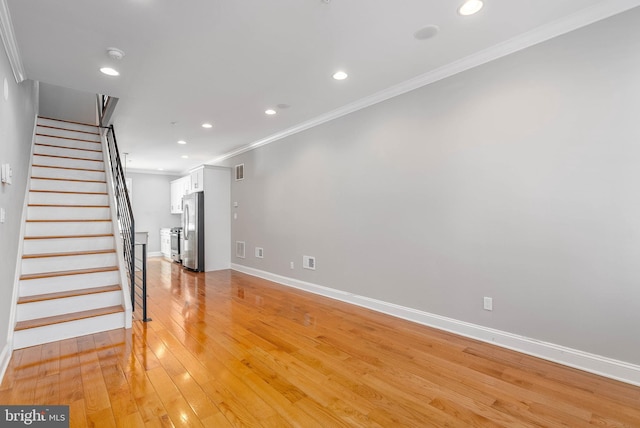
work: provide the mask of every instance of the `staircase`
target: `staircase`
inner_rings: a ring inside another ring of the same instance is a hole
[[[13,343],[15,349],[118,328],[129,327],[131,315],[127,308],[114,233],[118,224],[113,224],[100,133],[96,126],[43,118],[38,118],[31,172],[21,268]]]

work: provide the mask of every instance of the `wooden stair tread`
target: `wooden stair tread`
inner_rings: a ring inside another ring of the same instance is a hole
[[[61,130],[65,131],[82,133],[86,134],[95,135],[99,136],[100,134],[97,132],[93,132],[77,130],[73,130],[68,128],[64,128],[48,125],[37,124],[37,126],[44,128]]]
[[[106,183],[106,180],[98,180],[76,179],[71,178],[51,177],[46,177],[32,176],[31,179],[48,180],[64,181],[77,182],[101,183]]]
[[[90,159],[84,158],[80,158],[68,156],[63,156],[47,154],[34,153],[33,156],[40,156],[56,158],[67,159],[75,160],[88,161],[99,162],[103,162],[103,160]]]
[[[25,280],[66,276],[106,272],[115,271],[119,270],[117,266],[109,266],[111,267],[92,268],[73,270],[68,271],[48,272],[29,274],[24,274],[20,276],[20,280]]]
[[[74,150],[78,150],[98,153],[102,153],[102,150],[90,149],[74,147],[56,145],[52,144],[42,143],[35,143],[35,145],[40,146],[48,147],[65,149]],[[80,140],[70,138],[53,136],[51,135],[46,135],[38,134],[36,135],[58,138],[62,138],[70,140],[86,142],[92,142],[94,141]],[[99,142],[96,143],[100,144]]]
[[[97,144],[101,144],[101,142],[95,142],[97,141],[83,139],[68,137],[64,136],[60,136],[44,134],[36,133],[36,136],[47,137],[76,141],[93,143]]]
[[[103,250],[97,250],[79,251],[69,252],[51,253],[29,254],[23,254],[23,259],[46,258],[53,257],[57,257],[78,256],[85,255],[106,254],[115,253],[115,249],[107,249]]]
[[[116,313],[120,312],[124,312],[124,308],[121,305],[102,308],[66,314],[43,318],[21,321],[17,323],[14,330],[16,331],[56,324],[73,321]]]
[[[23,296],[18,299],[18,304],[23,304],[43,301],[73,297],[117,291],[122,288],[118,285],[109,285],[111,286],[106,286],[73,290],[62,292],[44,294],[29,296]]]
[[[112,237],[114,236],[111,232],[107,234],[96,234],[74,235],[53,235],[49,236],[45,235],[37,236],[25,236],[24,239],[27,240],[51,239],[65,239],[88,238]]]

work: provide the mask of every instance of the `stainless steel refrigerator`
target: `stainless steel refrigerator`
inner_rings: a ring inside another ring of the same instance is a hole
[[[189,269],[200,272],[204,271],[204,192],[196,192],[183,196],[183,212],[182,216],[183,230],[183,235],[182,260],[183,266]]]

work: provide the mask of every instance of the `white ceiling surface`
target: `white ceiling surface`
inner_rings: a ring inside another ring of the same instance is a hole
[[[607,4],[618,3],[628,8],[640,2],[627,0],[485,0],[485,7],[475,16],[463,17],[455,12],[463,0],[333,0],[328,3],[319,0],[194,0],[187,2],[163,0],[7,0],[23,65],[28,78],[76,90],[120,97],[114,121],[121,152],[129,152],[128,168],[180,172],[207,162],[373,94],[519,36],[547,24],[589,11],[595,14]],[[412,36],[415,31],[432,23],[441,29],[435,38],[419,41]],[[127,54],[120,62],[110,59],[105,50],[115,46]],[[97,71],[104,66],[112,66],[120,71],[120,77],[108,77]],[[264,110],[279,104],[291,105],[274,116],[265,116]],[[331,76],[339,68],[349,73],[347,81],[335,81]],[[200,127],[204,121],[215,124],[211,130]],[[180,138],[189,142],[184,147],[175,143]]]

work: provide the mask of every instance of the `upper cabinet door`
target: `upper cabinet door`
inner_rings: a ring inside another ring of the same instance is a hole
[[[190,191],[191,193],[205,190],[204,189],[204,168],[197,169],[199,170],[193,171],[190,175]]]
[[[179,180],[175,180],[170,183],[170,190],[171,194],[170,198],[171,204],[171,214],[178,214],[182,213],[182,199],[183,193],[182,186]]]
[[[181,214],[183,211],[183,204],[182,199],[184,195],[191,193],[190,189],[191,185],[191,176],[186,176],[171,182],[170,191],[171,189],[171,214]]]

